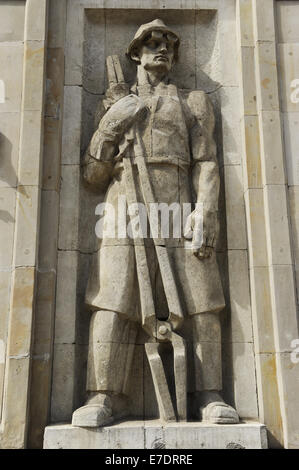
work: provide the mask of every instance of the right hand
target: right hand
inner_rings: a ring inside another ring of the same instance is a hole
[[[113,84],[110,84],[109,88],[106,91],[106,95],[104,101],[103,99],[103,104],[106,110],[110,109],[112,105],[116,103],[117,101],[126,96],[129,95],[130,92],[128,84],[124,83],[117,83]]]

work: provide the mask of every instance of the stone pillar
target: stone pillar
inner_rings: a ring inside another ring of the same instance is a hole
[[[7,225],[0,230],[7,236],[6,243],[1,244],[1,254],[4,260],[3,271],[12,276],[6,280],[10,286],[10,293],[6,306],[4,328],[6,342],[1,343],[4,368],[1,432],[0,439],[2,448],[21,448],[26,446],[28,423],[28,415],[34,315],[38,266],[39,216],[41,189],[43,122],[45,51],[47,24],[47,0],[28,0],[24,2],[0,2],[3,40],[10,43],[1,44],[1,52],[6,55],[6,62],[1,68],[6,76],[3,81],[5,89],[5,96],[0,105],[8,119],[12,118],[12,128],[7,128],[7,136],[2,137],[6,145],[4,149],[5,169],[3,190],[8,197],[1,217]],[[14,138],[10,135],[15,125],[17,130]]]
[[[270,445],[291,448],[298,447],[298,408],[295,398],[296,382],[298,388],[298,366],[291,362],[291,341],[298,337],[298,329],[294,277],[294,269],[289,224],[289,215],[280,104],[277,71],[275,8],[274,0],[260,1],[238,0],[239,59],[241,64],[240,80],[243,85],[243,147],[245,183],[245,195],[250,263],[251,297],[253,309],[253,318],[260,417],[267,426],[270,436]]]

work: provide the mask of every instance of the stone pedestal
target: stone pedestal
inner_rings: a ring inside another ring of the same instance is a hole
[[[68,424],[59,424],[46,427],[44,438],[44,449],[51,449],[237,449],[241,448],[252,449],[267,449],[267,438],[265,426],[259,423],[250,421],[235,425],[218,425],[199,423],[174,423],[163,425],[157,420],[149,421],[129,421],[101,428],[84,428],[74,427]]]

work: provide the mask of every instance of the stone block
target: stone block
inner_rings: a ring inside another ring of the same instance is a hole
[[[246,249],[247,247],[245,211],[245,206],[243,192],[243,186],[242,167],[239,165],[230,165],[225,167],[224,171],[225,177],[226,211],[227,225],[227,243],[228,249]],[[236,219],[238,222],[236,225]]]
[[[7,42],[24,41],[24,32],[25,10],[25,0],[22,1],[18,0],[10,0],[9,2],[1,0],[0,5],[1,12],[0,23],[0,42]]]
[[[297,392],[299,385],[299,371],[298,354],[297,357],[297,362],[292,361],[291,355],[288,353],[277,353],[278,359],[283,370],[285,387],[285,393],[284,397],[286,410],[286,425],[288,429],[288,439],[285,445],[286,448],[291,449],[299,449],[299,432],[298,428],[299,412],[297,405]]]
[[[254,343],[255,353],[269,353],[274,351],[273,323],[272,318],[272,311],[270,287],[269,271],[268,267],[255,267],[250,269],[250,281],[252,305],[252,313],[253,311],[252,319],[255,342]]]
[[[244,189],[245,191],[249,188],[262,188],[262,178],[261,163],[260,146],[259,125],[258,116],[244,116],[242,120],[242,126],[243,146],[245,154],[243,160]]]
[[[259,397],[259,401],[260,415],[263,422],[267,423],[269,446],[271,448],[281,448],[279,443],[283,441],[283,433],[282,420],[278,387],[277,380],[277,371],[275,353],[271,353],[269,354],[259,354],[257,357],[257,373]]]
[[[75,342],[76,320],[76,309],[77,303],[76,299],[77,279],[78,253],[76,252],[59,251],[58,255],[57,274],[56,312],[55,319],[55,343],[66,343],[70,344]]]
[[[245,419],[258,419],[258,417],[256,383],[255,370],[255,360],[253,348],[253,343],[232,343],[233,382],[233,389],[234,403],[239,416]]]
[[[292,261],[290,250],[290,239],[289,228],[288,213],[286,195],[286,187],[283,185],[267,185],[264,190],[266,211],[267,217],[266,224],[267,242],[269,257],[269,265],[290,265]]]
[[[274,4],[273,0],[264,0],[261,2],[258,0],[253,0],[253,8],[254,16],[253,14],[254,23],[253,21],[254,26],[255,40],[258,41],[275,41],[275,29],[274,8]]]
[[[298,89],[299,85],[298,81],[299,77],[299,43],[292,43],[290,44],[278,44],[278,55],[279,59],[278,64],[279,75],[281,86],[281,103],[283,112],[298,112]]]
[[[231,316],[230,320],[231,324],[231,338],[233,342],[252,342],[252,334],[251,311],[249,286],[248,263],[248,256],[247,251],[239,250],[228,250],[228,268],[230,292],[230,308]]]
[[[75,368],[75,344],[54,344],[54,354],[52,378],[51,412],[50,413],[50,422],[66,422],[71,420],[72,413],[74,409],[74,396],[75,378],[74,374]]]
[[[266,239],[264,204],[264,197],[262,189],[248,189],[245,194],[245,199],[247,207],[247,230],[250,267],[259,267],[268,265],[268,261]]]
[[[196,81],[195,88],[202,89],[206,92],[212,93],[218,88],[222,78],[222,74],[220,62],[219,42],[218,31],[217,15],[215,10],[197,10],[195,13],[195,49],[196,55],[195,59],[196,75]],[[184,31],[181,32],[182,36],[184,36]],[[184,63],[185,59],[181,61]]]
[[[61,119],[63,104],[64,80],[64,52],[63,48],[52,48],[48,47],[47,52],[47,70],[46,93],[46,100],[45,115],[48,117],[52,117],[56,119]]]
[[[40,184],[41,170],[42,137],[43,120],[41,111],[31,111],[25,110],[22,114],[21,132],[20,141],[20,155],[18,173],[19,184],[26,186],[37,186]]]
[[[50,361],[50,356],[52,352],[52,345],[54,325],[55,288],[56,286],[56,274],[53,272],[37,272],[37,287],[34,329],[34,341],[33,352],[36,360],[41,361],[41,365],[45,362]]]
[[[0,188],[0,244],[1,248],[0,253],[0,264],[1,268],[6,268],[10,269],[12,263],[13,245],[15,222],[15,206],[16,192],[14,188]]]
[[[146,449],[198,449],[238,449],[242,448],[255,449],[267,448],[266,428],[258,423],[253,422],[234,425],[209,425],[201,423],[176,423],[163,425],[156,421],[126,422],[93,430],[65,425],[48,426],[45,431],[44,444],[44,449],[53,449],[57,448],[68,449]]]
[[[46,39],[46,32],[47,28],[46,24],[47,14],[47,0],[27,0],[26,11],[26,17],[25,40],[28,41],[41,41]]]
[[[81,124],[81,115],[82,93],[82,88],[75,86],[66,86],[64,89],[64,113],[63,122],[62,145],[62,164],[80,164],[80,146]]]
[[[26,268],[21,267],[14,270],[14,274],[12,280],[12,299],[10,315],[10,333],[8,350],[8,354],[17,358],[26,356],[30,354],[31,344],[31,337],[35,286],[35,268],[32,267]]]
[[[232,87],[238,86],[238,71],[236,66],[237,60],[237,42],[236,19],[236,1],[229,0],[225,2],[219,2],[218,6],[219,36],[220,53],[221,75],[221,85]]]
[[[235,165],[241,163],[241,128],[240,121],[241,117],[240,94],[239,88],[235,87],[224,87],[219,90],[221,105],[222,128],[223,140],[223,155],[224,165]]]
[[[261,155],[263,182],[264,184],[269,185],[286,184],[286,176],[284,166],[284,161],[282,137],[282,132],[280,114],[278,111],[262,111],[260,114],[260,125],[261,149]]]
[[[299,139],[299,112],[290,112],[286,113],[283,113],[284,137],[285,155],[287,175],[287,181],[289,186],[299,185],[299,161],[298,157]]]
[[[63,165],[61,168],[61,180],[60,203],[59,241],[58,244],[59,249],[64,250],[74,250],[78,248],[78,230],[79,208],[79,193],[80,171],[80,165]]]
[[[0,170],[1,174],[0,178],[0,187],[16,187],[17,183],[17,177],[19,153],[20,118],[20,113],[15,112],[11,113],[5,112],[0,112],[0,124],[1,130],[0,137],[1,155]]]
[[[299,186],[293,186],[289,188],[288,192],[289,198],[290,218],[291,222],[292,244],[295,264],[299,269]],[[298,286],[299,288],[299,283]]]
[[[84,11],[81,4],[74,5],[74,3],[67,1],[67,18],[66,29],[65,52],[66,61],[65,62],[65,85],[82,85],[82,75],[83,55],[84,33]],[[73,31],[77,31],[74,36]]]
[[[90,10],[86,12],[85,22],[86,20],[85,33],[85,38],[83,56],[84,63],[83,70],[83,85],[85,90],[94,94],[103,94],[105,91],[105,78],[106,72],[105,67],[106,53],[105,55],[106,43],[106,38],[105,15],[104,10]],[[114,39],[113,46],[116,45]]]
[[[39,268],[45,270],[56,270],[57,258],[58,223],[59,213],[59,197],[56,191],[47,191],[43,190],[41,193],[41,211],[40,230],[39,253]]]
[[[92,253],[98,250],[100,240],[97,236],[95,230],[97,222],[100,220],[99,215],[96,215],[95,212],[97,205],[103,202],[103,196],[92,192],[85,189],[86,188],[81,188],[80,195],[80,209],[79,232],[79,247],[81,252],[86,253]]]
[[[0,271],[0,295],[1,300],[0,323],[0,410],[0,418],[1,420],[2,408],[2,403],[4,388],[5,371],[6,355],[6,348],[9,316],[10,302],[11,271]]]
[[[299,11],[299,7],[298,2],[290,1],[277,1],[276,3],[278,39],[278,42],[283,43],[294,43],[299,42],[298,19]]]
[[[241,69],[242,78],[241,81],[242,105],[244,110],[244,115],[248,115],[251,116],[257,114],[257,104],[255,76],[254,47],[241,47],[239,53],[239,65]]]
[[[23,106],[24,110],[37,111],[42,111],[45,83],[44,79],[45,57],[45,48],[44,41],[38,40],[30,40],[25,42],[24,62],[25,72],[25,80],[23,88]]]
[[[33,357],[31,365],[31,371],[30,408],[30,422],[28,432],[28,437],[27,446],[31,449],[42,449],[44,429],[47,424],[48,420],[49,396],[49,392],[51,385],[51,361],[50,356],[43,355],[42,357],[38,356]]]
[[[276,46],[274,42],[257,42],[255,50],[256,52],[256,68],[257,72],[256,76],[257,84],[257,99],[258,109],[264,111],[279,111],[279,105],[278,82],[277,73],[276,50]]]
[[[66,8],[67,0],[52,0],[49,10],[48,33],[48,48],[55,48],[59,47],[63,48],[65,43],[66,14]]]
[[[17,43],[0,44],[0,61],[1,79],[4,84],[5,101],[0,103],[0,112],[18,112],[21,108],[22,90],[23,68],[24,45],[21,42]]]
[[[61,122],[56,119],[46,117],[44,121],[44,142],[43,165],[42,188],[46,190],[55,190],[57,191],[60,187],[60,176],[61,170],[60,166],[61,152]]]
[[[25,427],[27,406],[28,381],[30,364],[30,357],[12,357],[8,358],[6,366],[7,367],[6,384],[5,390],[7,398],[3,415],[3,433],[0,442],[1,448],[16,449],[20,449],[24,448]]]
[[[279,266],[271,266],[270,277],[270,286],[272,293],[272,299],[273,307],[275,311],[274,332],[276,347],[276,351],[281,352],[290,351],[292,341],[298,333],[298,321],[296,311],[296,301],[294,285],[294,277],[293,268],[291,265]]]
[[[250,47],[254,45],[253,29],[253,19],[252,0],[237,0],[237,11],[238,33],[238,42],[240,46]]]
[[[35,266],[36,264],[38,248],[37,246],[39,213],[39,196],[38,198],[39,188],[36,186],[19,186],[18,189],[16,203],[16,230],[14,248],[14,262],[15,266]]]

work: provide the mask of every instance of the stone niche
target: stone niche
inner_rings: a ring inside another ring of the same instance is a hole
[[[63,135],[62,140],[62,183],[60,197],[60,222],[58,248],[57,293],[55,325],[53,377],[51,403],[51,423],[70,422],[72,411],[84,403],[87,358],[88,330],[90,316],[84,305],[84,295],[93,254],[98,249],[94,228],[98,218],[95,214],[96,205],[103,200],[104,195],[95,195],[84,188],[80,178],[80,161],[97,124],[97,108],[104,95],[107,84],[105,60],[108,55],[117,54],[120,58],[126,80],[133,84],[136,71],[135,66],[125,56],[126,48],[140,24],[159,18],[174,29],[181,38],[180,59],[173,72],[173,77],[180,88],[202,89],[209,94],[214,104],[216,119],[215,137],[217,142],[221,181],[220,209],[221,233],[217,248],[217,255],[225,293],[227,307],[222,314],[223,372],[224,396],[229,403],[235,406],[241,418],[258,420],[256,385],[249,290],[247,251],[241,158],[241,144],[239,90],[237,72],[234,2],[228,1],[225,9],[116,9],[89,8],[89,2],[78,2],[78,8],[68,8],[67,21]],[[142,331],[137,342],[130,383],[130,413],[132,417],[155,418],[158,414],[157,402],[147,359],[144,351]]]

